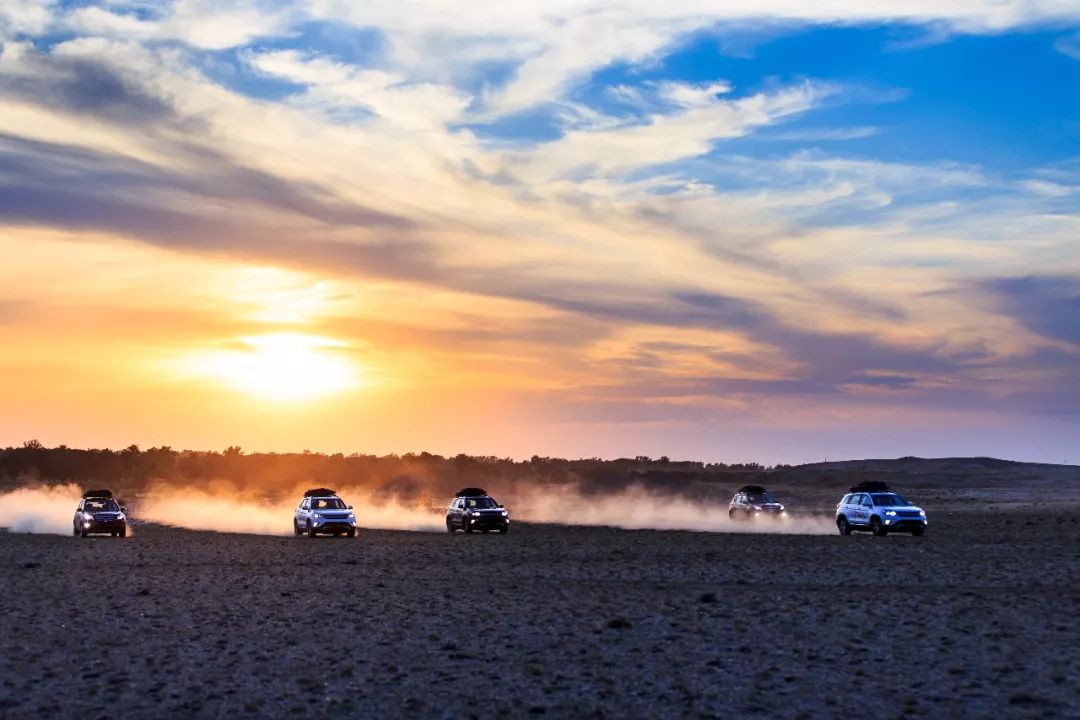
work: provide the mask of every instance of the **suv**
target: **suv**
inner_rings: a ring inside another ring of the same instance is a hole
[[[126,537],[127,533],[126,508],[119,505],[110,490],[88,490],[84,494],[75,512],[73,520],[73,536],[86,537],[91,534],[102,534],[107,533],[113,537]]]
[[[448,507],[446,515],[446,527],[448,532],[453,533],[458,529],[470,534],[476,530],[487,533],[494,529],[503,535],[509,531],[510,522],[507,510],[493,500],[482,488],[466,488],[457,492],[455,498]]]
[[[353,538],[356,533],[356,521],[352,506],[347,504],[332,490],[324,488],[315,488],[305,492],[294,513],[293,529],[296,536],[306,533],[311,539],[320,533],[338,536],[343,534]]]
[[[866,482],[851,488],[849,493],[844,495],[836,509],[836,524],[841,535],[850,535],[853,530],[868,530],[876,536],[885,536],[891,531],[908,532],[915,536],[923,535],[927,525],[926,512],[891,490],[882,482]]]
[[[757,485],[746,485],[739,489],[731,501],[729,507],[729,518],[733,520],[748,520],[760,517],[769,517],[773,519],[778,519],[786,515],[785,507],[776,501],[765,488]]]

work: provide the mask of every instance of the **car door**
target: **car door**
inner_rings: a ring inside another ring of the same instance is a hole
[[[309,498],[304,498],[300,503],[295,513],[296,522],[299,527],[305,527],[307,522],[306,509],[309,502]]]
[[[860,524],[867,525],[870,523],[870,518],[872,506],[869,495],[865,494],[860,494],[860,511],[859,509]]]
[[[454,524],[464,529],[464,513],[463,515],[464,500],[458,497],[453,504],[453,520]]]
[[[865,515],[865,521],[868,525],[870,523],[875,511],[874,505],[871,497],[868,493],[863,495],[864,500],[863,504],[863,508]]]
[[[851,524],[855,525],[859,525],[863,524],[862,507],[862,494],[856,494],[851,496],[847,508],[847,515]]]

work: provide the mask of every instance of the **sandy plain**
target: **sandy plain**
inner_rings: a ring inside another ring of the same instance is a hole
[[[420,718],[559,717],[714,718],[749,716],[795,718],[870,717],[1077,717],[1080,713],[1080,505],[980,503],[947,500],[927,506],[932,523],[926,537],[740,534],[517,524],[508,536],[364,530],[356,539],[272,537],[139,525],[127,540],[0,533],[0,717],[397,717]]]

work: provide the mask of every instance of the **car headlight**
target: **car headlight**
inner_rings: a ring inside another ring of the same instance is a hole
[[[895,516],[897,515],[896,511],[891,511],[891,510],[885,512],[885,515],[890,516]]]
[[[504,510],[500,513],[504,517],[508,517],[508,512]]]
[[[123,513],[119,513],[116,519],[120,521],[122,521],[126,519],[125,515]]]
[[[919,510],[919,515],[922,517],[926,517],[926,514],[924,510]]]
[[[474,511],[469,514],[473,517],[479,517],[480,515],[481,514],[477,511]]]

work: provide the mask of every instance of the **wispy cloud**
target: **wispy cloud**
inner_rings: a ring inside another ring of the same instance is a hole
[[[994,33],[1039,22],[1068,21],[1074,13],[1057,3],[756,3],[515,3],[208,3],[184,1],[154,7],[118,2],[77,6],[0,3],[0,218],[9,242],[45,267],[80,241],[116,261],[92,255],[96,273],[128,288],[129,273],[172,257],[205,263],[230,279],[202,280],[221,310],[192,283],[156,274],[120,301],[84,278],[86,297],[56,299],[22,270],[3,273],[2,322],[19,330],[23,350],[50,346],[27,318],[53,318],[77,305],[111,307],[118,335],[152,338],[158,358],[170,324],[183,342],[217,347],[256,323],[345,340],[385,380],[372,392],[489,393],[491,408],[519,402],[559,418],[702,423],[717,413],[801,407],[811,397],[834,408],[985,403],[1002,391],[1034,408],[1049,407],[1050,388],[1076,375],[1064,362],[1076,341],[1068,320],[1079,270],[1076,176],[1067,164],[1008,172],[946,157],[874,155],[893,125],[836,120],[860,88],[798,72],[748,82],[696,73],[670,74],[663,60],[689,39],[722,23],[764,19],[806,24],[903,22],[947,27],[952,33]],[[359,59],[308,39],[312,24],[328,22],[378,33],[378,50]],[[253,266],[279,278],[244,293]],[[0,353],[0,369],[22,365],[11,349]],[[133,313],[147,295],[166,306]],[[275,299],[255,313],[252,296]],[[822,146],[796,150],[775,140]]]

